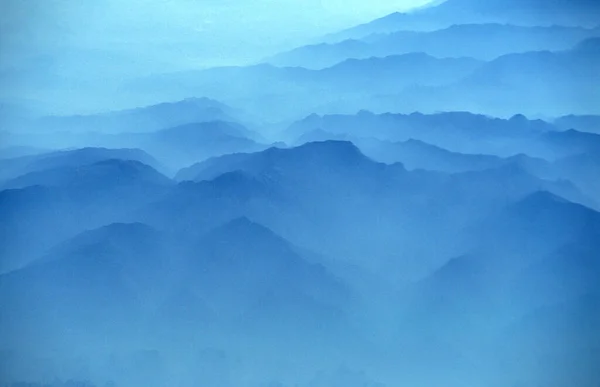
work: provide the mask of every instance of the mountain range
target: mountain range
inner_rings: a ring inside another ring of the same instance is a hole
[[[257,22],[235,2],[203,3],[201,15],[191,3],[163,4],[155,15],[143,4],[84,4],[37,4],[28,11],[14,1],[6,9],[24,11],[7,19],[9,49],[0,62],[0,79],[5,80],[0,105],[0,387],[64,387],[176,386],[261,387],[512,386],[597,387],[600,321],[600,99],[600,8],[596,0],[441,0],[324,36],[336,24],[315,13],[309,21],[312,37],[292,39],[291,26]],[[244,31],[237,44],[244,57],[258,39],[256,24],[295,43],[270,54],[264,47],[244,62],[232,61],[216,30],[231,38]],[[336,9],[342,5],[306,2],[304,14]],[[285,19],[268,1],[255,3],[260,14]],[[109,16],[129,16],[137,14],[117,26]],[[152,49],[136,44],[152,33]],[[92,36],[101,26],[103,44],[94,44]],[[21,23],[33,11],[41,23]],[[343,14],[357,13],[352,4],[343,4]],[[65,32],[70,39],[53,39],[54,32]],[[300,5],[282,1],[277,10]],[[230,18],[249,22],[221,24]]]
[[[514,0],[482,2],[474,0],[448,0],[408,13],[393,13],[376,20],[327,36],[327,41],[338,41],[353,38],[359,38],[378,33],[388,33],[402,30],[425,31],[438,29],[458,24],[487,23],[511,23],[529,26],[546,26],[557,25],[597,27],[600,8],[594,0],[579,0],[575,1],[561,0],[554,1],[550,4],[539,0],[518,1]]]
[[[513,53],[537,51],[561,51],[569,49],[585,39],[600,36],[598,27],[591,29],[575,27],[549,26],[545,27],[498,24],[457,24],[441,30],[416,32],[401,30],[388,33],[376,33],[335,43],[324,43],[300,47],[267,59],[268,63],[284,67],[327,68],[350,58],[360,59],[398,55],[414,52],[423,52],[438,58],[457,57],[468,57],[484,60],[491,60],[504,55]]]

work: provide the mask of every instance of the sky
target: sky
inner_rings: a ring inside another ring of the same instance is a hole
[[[13,53],[52,47],[75,47],[79,49],[116,49],[135,50],[147,46],[160,52],[165,48],[173,54],[205,64],[246,60],[291,46],[299,45],[324,34],[365,22],[392,12],[403,11],[422,5],[429,0],[183,0],[1,0],[0,5],[0,30],[3,46],[11,48]]]
[[[272,55],[303,45],[318,42],[320,37],[398,11],[406,11],[429,0],[154,0],[0,0],[0,80],[3,86],[0,90],[0,103],[35,105],[37,110],[49,109],[54,113],[92,112],[114,108],[116,91],[130,80],[155,74],[194,70],[219,66],[255,64]],[[41,98],[44,108],[36,105]]]

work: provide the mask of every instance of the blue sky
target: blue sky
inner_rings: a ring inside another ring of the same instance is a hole
[[[86,48],[139,49],[145,45],[167,47],[175,55],[202,63],[213,64],[233,62],[267,55],[284,47],[298,45],[316,37],[396,11],[406,10],[425,4],[427,0],[185,0],[2,0],[0,4],[0,31],[4,45],[12,48],[11,53],[26,49],[68,47]],[[187,46],[194,47],[194,52],[188,51]]]

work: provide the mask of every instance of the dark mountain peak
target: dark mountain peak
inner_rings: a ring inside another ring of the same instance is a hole
[[[295,148],[287,149],[282,149],[272,148],[266,152],[270,152],[274,158],[288,163],[317,164],[324,166],[338,166],[342,167],[359,165],[370,160],[362,153],[356,145],[349,141],[341,140],[326,140],[306,143]]]
[[[521,124],[527,122],[528,120],[526,116],[522,114],[514,114],[509,120],[510,122],[519,123]]]
[[[313,142],[320,142],[332,140],[342,141],[346,140],[348,136],[343,134],[335,134],[319,128],[316,129],[303,134],[297,139],[294,143],[300,145]]]

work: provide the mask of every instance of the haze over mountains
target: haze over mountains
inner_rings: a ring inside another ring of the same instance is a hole
[[[323,43],[316,45],[304,46],[268,59],[269,63],[281,66],[299,66],[311,68],[322,68],[331,66],[349,57],[356,58],[380,57],[415,52],[423,52],[436,57],[470,57],[483,60],[492,60],[500,56],[512,53],[532,51],[556,51],[567,50],[587,38],[600,36],[599,27],[591,28],[554,26],[542,27],[491,23],[489,24],[461,24],[438,30],[418,32],[401,30],[387,33],[373,33],[335,43]]]
[[[104,24],[111,13],[86,14],[91,30],[73,40],[83,45],[76,56],[43,57],[45,40],[20,49],[16,39],[0,62],[0,81],[8,82],[0,103],[0,387],[200,386],[215,387],[598,386],[597,360],[600,347],[600,9],[595,1],[448,0],[389,15],[337,33],[301,39],[282,13],[279,23],[255,29],[259,19],[234,27],[247,34],[239,53],[206,49],[204,65],[195,65],[196,48],[219,45],[187,29],[200,8],[190,3],[134,4],[147,21],[132,17],[115,47],[120,57],[98,48],[107,42],[94,40],[93,23]],[[203,28],[215,32],[235,23],[247,5],[234,2],[203,4]],[[149,46],[135,45],[161,31],[170,48],[145,53]],[[160,23],[157,10],[182,11],[182,25],[173,28]],[[254,47],[268,27],[280,43]],[[56,4],[63,17],[75,17],[79,8]],[[321,2],[349,18],[350,6]],[[290,3],[268,6],[260,2],[259,9],[284,10]],[[67,32],[83,21],[66,19],[63,27]],[[209,16],[222,21],[224,9],[232,15],[211,28]],[[318,29],[341,29],[341,19]],[[30,54],[40,59],[25,66],[21,60]],[[244,58],[222,67],[225,58]],[[129,8],[112,4],[127,15]]]

